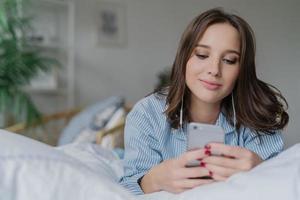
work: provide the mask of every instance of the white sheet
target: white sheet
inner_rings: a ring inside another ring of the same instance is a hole
[[[134,199],[134,197],[124,190],[112,180],[115,175],[112,168],[105,167],[110,160],[103,157],[98,159],[101,154],[94,153],[94,157],[92,157],[91,149],[86,145],[76,147],[66,146],[65,152],[46,145],[15,134],[0,130],[0,200],[95,200],[101,199],[106,200],[114,199],[117,200],[125,200]],[[76,159],[68,155],[77,155]],[[90,161],[86,163],[80,162],[84,160]],[[88,148],[83,148],[85,146]]]
[[[153,200],[155,199],[159,200],[163,199],[190,200],[254,200],[300,200],[300,144],[297,144],[285,151],[275,158],[263,163],[247,173],[240,173],[233,176],[225,182],[221,182],[199,187],[185,192],[178,195],[174,195],[166,192],[153,193],[153,194],[140,196],[140,199],[149,199]]]
[[[105,149],[98,145],[86,143],[76,143],[72,144],[66,145],[56,148],[57,149],[63,152],[69,156],[84,164],[92,170],[97,174],[110,180],[117,182],[119,178],[123,173],[123,169],[122,162],[117,155],[112,152],[111,150]]]
[[[191,200],[195,199],[206,200],[241,200],[239,199],[248,200],[262,199],[271,200],[300,200],[300,144],[296,145],[282,153],[277,157],[262,164],[249,172],[238,174],[232,177],[227,181],[199,187],[189,191],[176,195],[165,192],[161,192],[147,195],[133,197],[115,182],[123,172],[121,162],[111,152],[90,144],[82,144],[70,145],[56,149],[38,142],[4,131],[0,131],[0,199],[11,200],[61,200],[71,199],[74,200],[81,199],[87,200],[100,199],[107,200],[120,199],[125,200],[129,199],[172,200]]]

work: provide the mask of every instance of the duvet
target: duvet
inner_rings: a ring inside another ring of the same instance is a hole
[[[85,143],[68,145],[57,148],[52,147],[7,131],[0,130],[0,200],[63,200],[68,199],[77,200],[92,200],[96,199],[111,200],[125,200],[136,199],[163,200],[167,199],[174,200],[191,200],[195,199],[200,200],[241,200],[270,199],[275,200],[279,199],[300,200],[300,143],[286,150],[277,157],[265,162],[248,172],[236,174],[224,182],[220,182],[198,187],[180,194],[175,195],[165,192],[161,192],[139,196],[134,196],[129,193],[117,183],[118,178],[123,174],[122,162],[113,152],[104,149],[96,145]]]

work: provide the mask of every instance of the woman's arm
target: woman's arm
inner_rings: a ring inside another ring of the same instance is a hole
[[[202,179],[199,177],[208,177],[212,174],[208,169],[204,168],[200,165],[200,160],[208,156],[205,149],[200,149],[192,151],[186,152],[176,159],[167,160],[154,167],[142,178],[141,182],[141,186],[144,192],[147,193],[157,192],[162,190],[167,191],[173,193],[179,193],[198,186],[214,182],[212,179]],[[193,160],[199,159],[199,166],[190,168],[186,167],[187,163]]]
[[[209,176],[210,172],[206,169],[200,166],[200,160],[199,163],[199,167],[189,168],[184,167],[189,161],[197,159],[202,159],[208,156],[203,149],[191,152],[184,153],[183,155],[178,158],[163,161],[162,159],[160,150],[154,147],[161,146],[156,144],[160,142],[155,136],[152,119],[148,112],[140,102],[134,107],[132,111],[128,114],[125,127],[125,147],[124,170],[124,176],[120,179],[120,183],[130,191],[135,194],[141,194],[155,192],[163,190],[176,193],[196,187],[196,186],[213,182],[213,180],[195,179],[196,177]]]
[[[140,101],[134,107],[131,112],[127,115],[124,133],[125,135],[124,141],[125,143],[125,153],[123,162],[124,168],[124,174],[121,178],[119,182],[126,188],[131,192],[135,194],[144,194],[138,182],[149,170],[149,169],[163,161],[158,151],[154,147],[154,143],[158,142],[153,136],[151,137],[153,130],[151,120],[146,112],[144,107]]]
[[[283,139],[282,132],[281,130],[275,131],[275,133],[271,135],[264,134],[264,135],[259,136],[255,133],[252,132],[248,130],[248,131],[244,134],[248,136],[246,137],[244,146],[248,149],[257,154],[264,160],[270,159],[270,158],[274,157],[284,150],[284,143]]]

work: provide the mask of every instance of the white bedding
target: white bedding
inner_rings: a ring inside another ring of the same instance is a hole
[[[185,192],[178,195],[174,195],[166,192],[161,192],[148,195],[144,195],[142,199],[156,199],[197,200],[263,200],[300,200],[300,144],[297,144],[285,151],[275,158],[263,163],[247,173],[240,173],[233,176],[225,182],[221,182],[199,187]]]
[[[32,200],[39,199],[63,200],[70,199],[75,200],[79,199],[86,200],[100,199],[107,200],[120,199],[124,200],[131,199],[151,199],[166,200],[164,199],[176,200],[180,199],[187,200],[197,199],[204,200],[238,200],[236,199],[251,200],[260,199],[275,200],[280,199],[295,200],[300,199],[300,144],[294,146],[273,159],[262,164],[249,172],[237,174],[226,181],[196,188],[192,190],[176,195],[165,192],[161,192],[148,195],[137,196],[133,196],[120,187],[116,182],[119,176],[123,173],[121,161],[111,152],[94,145],[88,144],[77,144],[56,148],[51,147],[15,134],[0,130],[0,200]]]
[[[107,157],[102,157],[101,154],[92,153],[92,148],[88,145],[66,146],[66,149],[57,149],[24,137],[19,135],[0,130],[0,200],[95,200],[101,199],[106,200],[112,199],[121,200],[133,199],[133,197],[113,181],[114,173],[112,168],[106,167],[110,163],[109,159],[113,157],[113,154],[107,154]],[[69,156],[77,154],[76,158]]]

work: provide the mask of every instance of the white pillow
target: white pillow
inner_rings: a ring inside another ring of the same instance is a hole
[[[109,107],[108,107],[103,111],[96,114],[94,118],[91,122],[89,126],[83,129],[74,140],[73,143],[84,143],[82,142],[96,143],[97,132],[98,133],[102,130],[107,130],[119,124],[121,120],[124,120],[126,115],[124,108],[120,105],[114,105]],[[112,149],[114,148],[113,144],[113,140],[114,138],[109,135],[109,136],[103,138],[103,143],[101,143],[101,146],[108,149]]]

